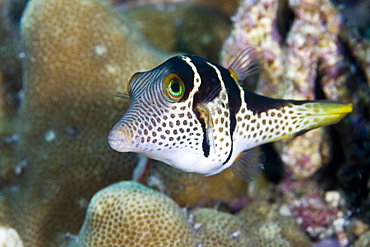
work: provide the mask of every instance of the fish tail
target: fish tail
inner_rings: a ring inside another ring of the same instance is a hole
[[[352,104],[341,103],[326,101],[290,101],[290,103],[280,109],[285,120],[282,124],[286,127],[281,126],[282,131],[280,136],[275,139],[270,141],[286,139],[302,134],[309,130],[337,123],[349,113],[352,112]]]
[[[353,108],[352,104],[341,103],[325,101],[317,101],[319,102],[310,103],[314,109],[314,113],[313,118],[317,117],[317,127],[333,124],[337,123],[339,121],[349,113],[352,112]],[[312,116],[309,112],[307,116]]]

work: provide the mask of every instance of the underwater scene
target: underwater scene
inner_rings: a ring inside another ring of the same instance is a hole
[[[0,247],[121,247],[126,246],[231,247],[367,247],[370,243],[370,1],[363,0],[0,0]]]

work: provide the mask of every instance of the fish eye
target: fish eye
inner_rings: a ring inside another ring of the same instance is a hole
[[[176,75],[174,74],[170,74],[164,78],[164,92],[167,100],[171,102],[177,102],[181,100],[184,94],[184,84],[182,80]]]

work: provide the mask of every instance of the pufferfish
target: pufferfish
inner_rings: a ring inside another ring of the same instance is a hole
[[[108,141],[112,149],[121,152],[135,152],[153,159],[158,160],[183,171],[199,173],[207,176],[216,174],[231,166],[235,175],[248,181],[254,177],[260,165],[254,154],[247,151],[259,145],[293,137],[315,128],[336,123],[352,110],[352,105],[327,101],[304,101],[273,99],[256,94],[243,88],[241,82],[255,70],[256,51],[251,48],[247,48],[238,55],[228,69],[200,57],[189,55],[179,55],[169,59],[157,67],[149,71],[135,73],[131,78],[128,85],[128,91],[131,102],[129,108],[111,130],[108,137]]]

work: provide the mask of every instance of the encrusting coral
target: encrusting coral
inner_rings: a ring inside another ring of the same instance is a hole
[[[246,222],[243,228],[248,229],[249,240],[256,241],[261,246],[274,246],[278,243],[280,243],[284,246],[311,246],[311,242],[307,236],[307,235],[302,232],[293,218],[288,216],[284,216],[279,213],[279,204],[271,204],[261,201],[255,201],[250,204],[239,212],[237,216]],[[250,244],[246,246],[255,246],[257,245]]]
[[[283,98],[308,99],[314,99],[313,85],[316,76],[315,72],[316,68],[317,54],[312,50],[312,46],[316,51],[317,39],[306,39],[304,35],[314,28],[320,29],[322,26],[320,18],[312,19],[307,18],[307,11],[303,8],[296,8],[300,13],[296,15],[297,19],[293,24],[287,38],[286,51],[281,47],[281,38],[278,31],[277,22],[277,17],[279,1],[263,0],[257,2],[245,0],[241,4],[234,18],[234,23],[230,37],[225,42],[222,52],[222,59],[224,64],[229,64],[233,57],[240,52],[242,48],[251,45],[257,47],[261,52],[261,78],[257,88],[259,92],[270,97]],[[281,155],[283,160],[288,167],[293,170],[293,176],[298,177],[306,177],[311,175],[324,163],[320,151],[320,146],[328,146],[327,142],[323,142],[323,129],[310,131],[305,137],[299,137],[293,140],[285,141],[285,143],[293,143],[290,148],[284,148]],[[297,159],[303,161],[303,157],[306,157],[307,162],[300,162],[301,166],[297,166]],[[324,156],[328,155],[328,150],[326,147]],[[313,4],[308,4],[306,8],[311,8]],[[296,143],[304,143],[304,148]],[[296,89],[293,96],[292,89]],[[300,150],[295,149],[298,145]],[[313,33],[317,35],[317,30]],[[306,25],[308,30],[305,32]]]
[[[279,215],[275,206],[257,202],[248,206],[236,216],[208,208],[199,208],[192,210],[187,213],[183,210],[172,200],[163,194],[135,182],[128,181],[114,184],[103,189],[94,196],[89,204],[86,217],[82,228],[78,236],[70,242],[69,247],[120,246],[201,246],[205,247],[220,246],[237,246],[270,247],[311,246],[309,239],[300,230],[292,218]]]
[[[246,222],[244,226],[245,229],[248,229],[248,233],[252,239],[255,238],[260,239],[262,235],[266,243],[271,242],[272,239],[278,240],[279,238],[282,242],[286,241],[292,246],[311,246],[311,243],[307,235],[300,231],[298,225],[292,217],[281,215],[280,212],[281,205],[277,204],[272,204],[262,201],[255,201],[250,204],[239,212],[238,212],[237,216]],[[260,246],[265,246],[262,242]]]
[[[343,206],[343,196],[337,191],[323,191],[315,181],[311,180],[291,180],[280,184],[279,189],[282,193],[285,204],[299,224],[301,229],[313,239],[321,240],[329,236],[334,236],[341,245],[344,246],[348,245],[349,239],[344,232],[345,232],[346,225],[350,225],[346,218],[349,217],[346,215],[347,211]]]

